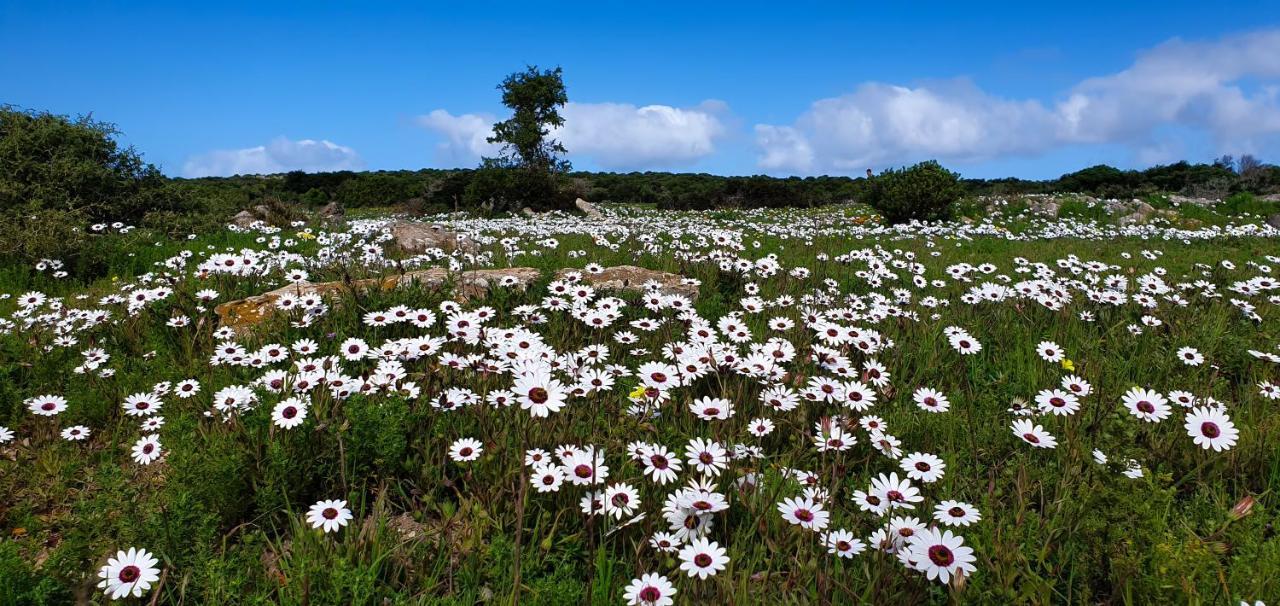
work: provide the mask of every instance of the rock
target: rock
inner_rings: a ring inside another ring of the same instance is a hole
[[[1117,224],[1122,227],[1124,227],[1144,223],[1147,217],[1136,211],[1130,214],[1125,215],[1117,219]]]
[[[242,210],[232,218],[231,223],[241,228],[248,228],[255,222],[259,220],[254,214],[247,210]]]
[[[530,208],[526,206],[521,209],[522,215],[526,217],[534,217],[538,214]]]
[[[1048,217],[1057,218],[1061,204],[1056,200],[1048,200],[1039,207],[1038,212],[1043,215]]]
[[[1261,200],[1267,202],[1280,202],[1280,193],[1274,193],[1259,197]]]
[[[468,253],[474,253],[478,251],[478,245],[453,231],[446,230],[441,226],[406,221],[393,224],[390,228],[395,246],[407,253],[416,254],[421,254],[433,248],[439,248],[447,253],[457,250]]]
[[[319,209],[318,214],[322,219],[333,221],[341,221],[345,216],[345,209],[336,201],[332,201]]]
[[[1139,215],[1145,219],[1155,212],[1156,209],[1148,203],[1139,201],[1132,212]]]
[[[375,278],[356,280],[349,283],[340,281],[317,283],[301,281],[255,296],[218,305],[214,311],[219,317],[221,326],[229,326],[239,331],[254,326],[273,314],[276,309],[276,303],[283,295],[290,294],[302,297],[310,295],[324,295],[376,288],[386,290],[417,284],[425,288],[439,288],[452,282],[454,296],[463,299],[481,296],[507,278],[511,279],[510,288],[523,289],[542,274],[539,269],[525,267],[471,270],[452,274],[442,268],[434,268]]]
[[[594,219],[603,219],[604,217],[602,213],[592,204],[581,198],[577,198],[575,201],[575,207],[589,218]]]
[[[574,271],[581,273],[582,281],[596,288],[606,290],[618,290],[641,293],[645,292],[645,284],[652,281],[659,285],[658,290],[665,294],[679,294],[695,300],[699,292],[697,285],[683,283],[683,277],[677,274],[648,269],[634,266],[625,265],[606,268],[598,274],[579,270],[563,269],[557,272],[556,277],[561,280]]]
[[[1168,196],[1169,201],[1173,204],[1178,206],[1191,205],[1208,208],[1217,204],[1221,201],[1211,199],[1190,197],[1174,194]]]
[[[1265,222],[1272,227],[1280,229],[1280,213],[1270,215]]]
[[[253,207],[253,213],[260,218],[265,218],[269,216],[271,212],[271,208],[266,205],[260,204]]]

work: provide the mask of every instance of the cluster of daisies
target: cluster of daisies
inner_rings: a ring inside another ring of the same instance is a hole
[[[354,221],[348,230],[284,237],[274,228],[258,225],[260,249],[185,251],[92,304],[79,304],[36,292],[20,294],[10,318],[0,318],[0,332],[23,331],[47,351],[77,348],[82,338],[154,309],[178,308],[175,285],[194,276],[204,285],[240,279],[274,279],[301,285],[315,272],[338,264],[369,269],[444,265],[452,269],[490,265],[499,251],[507,262],[554,253],[565,234],[588,234],[597,247],[714,266],[738,279],[744,292],[735,309],[718,317],[702,317],[690,297],[656,282],[642,284],[637,299],[610,295],[589,284],[599,265],[561,273],[538,302],[505,310],[447,300],[434,308],[400,306],[363,312],[361,334],[328,335],[249,347],[230,327],[218,328],[208,365],[235,368],[236,383],[201,386],[200,381],[162,382],[122,398],[120,413],[137,421],[140,433],[129,454],[139,466],[164,462],[162,409],[176,400],[196,399],[208,420],[231,422],[261,408],[279,432],[317,425],[318,403],[362,396],[400,398],[445,415],[483,407],[506,412],[517,425],[545,423],[573,407],[620,401],[622,412],[643,422],[687,421],[698,429],[681,441],[635,441],[625,444],[533,444],[518,463],[529,498],[551,506],[567,503],[612,532],[625,532],[643,520],[656,521],[657,530],[640,535],[653,554],[675,554],[680,566],[664,574],[647,558],[624,594],[630,604],[672,604],[678,583],[704,581],[727,569],[732,547],[712,539],[743,495],[769,482],[780,482],[771,513],[786,532],[815,539],[833,559],[855,558],[869,549],[893,556],[907,573],[944,584],[976,572],[976,555],[959,532],[983,519],[980,509],[940,491],[948,463],[935,454],[903,444],[877,410],[896,405],[895,393],[906,393],[922,414],[948,414],[954,403],[943,390],[927,385],[896,386],[882,354],[897,349],[890,327],[896,323],[939,323],[952,305],[1028,304],[1056,311],[1078,305],[1077,319],[1091,323],[1101,308],[1132,308],[1142,316],[1126,328],[1134,338],[1161,325],[1160,308],[1225,299],[1247,320],[1259,321],[1258,305],[1280,303],[1270,264],[1249,261],[1253,276],[1221,286],[1216,280],[1235,266],[1202,267],[1200,279],[1177,282],[1160,267],[1137,277],[1118,265],[1066,256],[1049,265],[1015,257],[1007,274],[994,264],[952,264],[930,279],[925,255],[874,245],[838,254],[816,253],[815,261],[855,266],[854,276],[871,290],[853,294],[831,279],[816,281],[808,267],[786,267],[741,228],[710,223],[691,227],[652,216],[592,223],[556,217],[540,223],[519,220],[460,220],[454,224],[486,252],[432,251],[395,262],[386,254],[391,236],[384,221]],[[1059,345],[1047,340],[1035,347],[1040,359],[1063,369],[1061,381],[1010,407],[1012,434],[1034,448],[1053,449],[1058,443],[1043,419],[1077,414],[1085,406],[1105,406]],[[1160,424],[1180,406],[1186,432],[1195,446],[1216,451],[1231,449],[1241,438],[1225,404],[1206,396],[1134,386],[1117,402],[1140,423]],[[780,228],[787,239],[811,245],[814,237],[842,233],[852,237],[945,239],[976,237],[1025,238],[990,225],[921,227],[839,226],[829,219],[807,218]],[[157,558],[143,549],[118,552],[100,571],[101,586],[110,597],[139,596],[158,580]],[[55,393],[27,397],[33,427],[56,429],[69,441],[87,441],[93,428],[56,422],[74,403]],[[320,294],[279,295],[273,306],[301,330],[345,309]],[[766,456],[765,441],[779,427],[802,432],[815,468],[780,467]],[[857,488],[831,485],[818,463],[851,451],[876,462]],[[345,500],[321,500],[306,511],[305,522],[324,533],[337,533],[354,518]],[[167,329],[183,332],[220,297],[217,289],[201,288],[187,307],[164,318]],[[81,349],[74,373],[102,380],[114,376],[113,355],[98,345]],[[485,457],[486,444],[477,436],[456,436],[440,447],[454,464],[464,466]],[[942,331],[957,356],[982,354],[983,342],[964,327],[948,326]],[[559,319],[585,340],[568,349],[557,348],[542,331]],[[485,381],[457,381],[438,390],[424,389],[413,377],[446,369],[451,377],[484,376]],[[766,297],[760,284],[776,278],[803,284],[803,292]],[[1173,355],[1189,368],[1211,363],[1198,349],[1186,344]],[[757,398],[725,398],[724,381],[734,381]],[[1280,386],[1263,380],[1257,390],[1268,399],[1280,399]],[[1141,463],[1130,459],[1122,465],[1128,477],[1142,477]],[[1255,359],[1280,364],[1280,353],[1250,350]],[[645,335],[662,330],[667,338],[650,350]],[[795,423],[795,416],[820,410],[819,421]],[[511,276],[496,279],[497,289],[521,284]],[[314,253],[298,253],[300,240],[315,241]],[[0,444],[13,440],[16,432],[0,426]],[[956,283],[966,286],[955,302],[947,295]],[[1044,225],[1035,237],[1063,237]],[[1160,251],[1142,250],[1140,256],[1157,262]],[[586,250],[570,250],[571,260],[590,256]],[[1134,235],[1152,235],[1151,227],[1134,227]],[[1107,454],[1095,450],[1094,460],[1107,465]],[[377,339],[393,330],[410,336]]]

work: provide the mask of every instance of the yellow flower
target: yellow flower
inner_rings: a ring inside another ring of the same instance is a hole
[[[645,397],[646,390],[643,385],[639,385],[629,394],[629,398],[634,399],[639,399]]]
[[[1062,368],[1068,371],[1075,372],[1075,367],[1073,361],[1069,359],[1064,358],[1061,362]]]
[[[298,234],[299,238],[306,240],[314,239],[316,237],[312,233],[308,232],[302,232]]]

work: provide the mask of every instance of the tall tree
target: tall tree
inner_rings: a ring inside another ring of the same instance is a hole
[[[567,103],[567,94],[562,78],[562,68],[541,71],[535,66],[529,66],[523,71],[510,74],[497,88],[502,91],[502,102],[513,111],[512,117],[493,126],[493,134],[487,142],[502,144],[503,155],[496,159],[485,159],[486,165],[523,168],[535,173],[550,174],[567,172],[571,167],[569,162],[560,156],[568,152],[561,143],[549,136],[552,129],[562,126],[565,122],[558,110]]]

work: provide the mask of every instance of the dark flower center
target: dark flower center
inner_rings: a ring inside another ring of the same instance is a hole
[[[948,514],[952,516],[957,518],[964,517],[965,513],[963,509],[959,507],[953,507],[948,510]]]
[[[465,457],[469,457],[473,453],[473,449],[469,447],[463,447],[459,452],[460,456]]]
[[[1037,444],[1041,441],[1035,434],[1031,433],[1025,433],[1022,437],[1027,441],[1033,444]]]
[[[528,391],[528,397],[534,404],[544,404],[549,398],[549,394],[546,389],[539,387],[534,387]]]
[[[654,468],[661,469],[666,469],[668,466],[668,462],[667,458],[661,455],[652,455],[650,458],[650,462]]]
[[[713,560],[710,555],[704,553],[700,553],[695,556],[694,561],[695,565],[701,568],[707,567],[711,565]]]
[[[867,495],[866,502],[873,506],[877,506],[881,504],[881,499],[875,495]]]
[[[575,467],[574,470],[575,475],[580,478],[587,478],[591,477],[592,471],[591,467],[584,464],[580,464]]]
[[[1221,436],[1221,429],[1213,422],[1204,422],[1201,426],[1201,431],[1204,436],[1212,439]]]
[[[1139,402],[1136,406],[1138,410],[1144,413],[1150,414],[1155,411],[1154,405],[1149,402],[1144,400]]]
[[[337,518],[339,514],[338,510],[336,508],[330,507],[323,510],[322,515],[325,519],[332,520]]]
[[[927,463],[922,461],[915,464],[915,468],[919,471],[923,472],[927,472],[931,470],[931,466]]]
[[[891,501],[896,502],[904,500],[902,493],[896,490],[891,490],[886,493],[887,498]]]
[[[947,567],[954,563],[954,556],[951,550],[944,545],[932,545],[927,551],[930,561],[936,565],[942,567]]]
[[[139,567],[132,565],[128,565],[121,569],[118,576],[120,581],[127,583],[132,583],[136,581],[140,578],[141,574]]]
[[[797,519],[803,522],[809,522],[813,521],[814,517],[813,513],[806,509],[799,509],[793,514]]]
[[[661,383],[665,383],[667,380],[667,376],[663,373],[659,372],[655,372],[651,374],[651,378],[656,382]]]
[[[294,418],[297,414],[297,408],[293,406],[289,406],[282,410],[282,417],[286,419],[290,419]]]
[[[1050,404],[1055,407],[1062,407],[1066,405],[1066,401],[1062,398],[1058,397],[1054,397],[1050,399]]]
[[[661,597],[661,593],[657,588],[650,586],[646,586],[639,592],[638,596],[642,602],[657,602]]]
[[[702,452],[699,456],[699,460],[702,464],[706,465],[710,465],[714,463],[714,459],[713,455],[708,452]]]
[[[713,407],[709,407],[704,409],[704,414],[708,416],[717,416],[720,412],[718,408]]]

